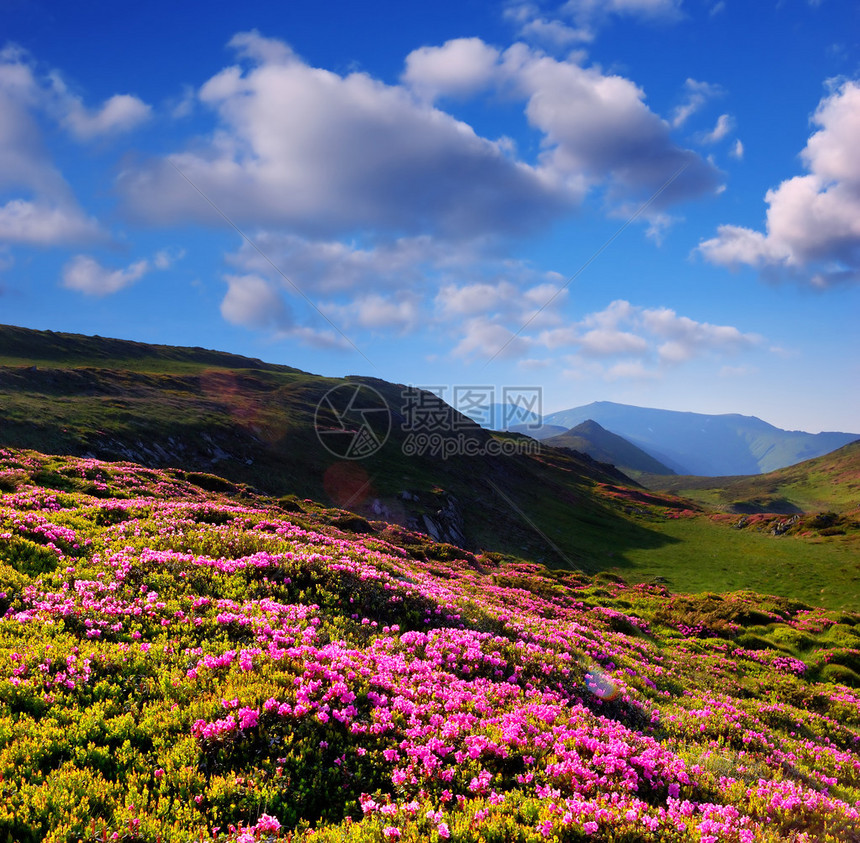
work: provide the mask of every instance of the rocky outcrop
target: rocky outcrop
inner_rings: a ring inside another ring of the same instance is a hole
[[[419,494],[404,490],[399,493],[398,498],[406,504],[407,516],[407,526],[411,529],[427,534],[435,540],[468,549],[468,542],[463,514],[459,502],[455,496],[445,493],[434,495],[433,506],[428,506]],[[438,507],[441,498],[442,507]]]

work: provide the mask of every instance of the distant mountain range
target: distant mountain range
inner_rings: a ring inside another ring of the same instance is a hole
[[[572,449],[588,455],[597,461],[614,465],[627,475],[636,478],[643,474],[674,475],[675,472],[626,439],[607,430],[593,420],[588,420],[561,434],[542,439],[544,444],[555,447]]]
[[[736,414],[712,415],[645,408],[609,402],[595,402],[590,404],[550,414],[543,418],[544,425],[561,426],[569,429],[589,420],[595,421],[607,430],[623,437],[678,474],[708,476],[761,474],[826,454],[859,438],[859,433],[825,432],[815,434],[780,429],[756,417]]]
[[[621,437],[661,464],[664,470],[651,472],[665,475],[666,469],[680,475],[713,476],[762,474],[824,455],[860,438],[860,433],[838,432],[811,433],[783,430],[756,417],[737,414],[712,415],[647,408],[609,402],[594,402],[587,405],[544,415],[539,425],[535,414],[516,414],[517,408],[495,405],[484,413],[484,418],[493,418],[494,424],[487,424],[476,416],[478,422],[491,429],[505,429],[553,444],[550,440],[560,436],[568,436],[567,445],[600,461],[631,467],[625,456],[611,447],[602,456],[598,454],[606,445],[605,437],[600,441],[593,440],[594,428],[589,432],[571,430],[586,422],[594,422],[605,431]],[[569,434],[580,437],[579,446],[572,444]],[[615,460],[603,458],[614,455]]]

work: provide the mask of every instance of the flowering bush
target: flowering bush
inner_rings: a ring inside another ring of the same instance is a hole
[[[346,534],[313,514],[319,507],[283,506],[245,490],[230,493],[186,483],[179,473],[8,450],[0,453],[0,470],[9,480],[0,507],[0,840],[47,841],[383,841],[860,841],[860,692],[831,680],[851,675],[860,617],[760,599],[770,608],[752,611],[753,595],[724,596],[737,610],[707,615],[714,596],[674,598],[661,587],[598,581],[520,561],[419,552],[423,539],[376,524],[372,533]],[[747,647],[752,630],[763,646]]]

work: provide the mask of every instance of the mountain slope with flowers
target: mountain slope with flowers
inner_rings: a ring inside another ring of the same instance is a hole
[[[278,501],[225,481],[217,492],[182,478],[185,473],[6,449],[0,459],[0,841],[272,841],[551,841],[725,841],[860,841],[860,616],[745,592],[678,597],[659,585],[630,586],[611,576],[589,577],[495,554],[470,554],[380,521],[357,534],[336,524],[341,514],[308,501]]]
[[[837,609],[860,604],[856,557],[860,526],[849,512],[837,526],[814,520],[816,512],[795,520],[786,534],[780,516],[761,515],[743,531],[698,504],[664,491],[644,490],[613,468],[575,451],[545,447],[517,434],[487,432],[431,394],[368,378],[331,379],[243,357],[196,348],[177,348],[0,326],[0,447],[28,447],[43,452],[137,462],[156,469],[177,467],[179,474],[216,491],[239,484],[284,498],[290,506],[307,497],[348,510],[336,520],[367,531],[368,520],[378,520],[430,535],[466,550],[506,553],[588,574],[611,570],[633,582],[664,581],[678,591],[749,589],[803,599]],[[324,447],[314,427],[337,427],[337,421],[321,400],[331,388],[373,387],[379,404],[391,410],[392,427],[382,449],[358,461],[343,460]],[[415,403],[436,427],[416,432],[409,428],[404,403]],[[62,486],[69,479],[50,475]]]
[[[627,482],[616,470],[574,452],[534,459],[518,451],[514,436],[489,433],[430,393],[370,378],[327,378],[226,353],[0,326],[0,446],[30,448],[49,453],[129,460],[156,468],[180,466],[187,471],[209,472],[275,495],[288,494],[325,501],[368,517],[380,517],[423,531],[436,521],[438,536],[472,549],[526,552],[561,562],[564,557],[585,565],[583,550],[598,545],[604,552],[630,545],[661,544],[659,535],[621,519],[590,491],[596,482]],[[325,448],[315,429],[339,426],[323,399],[329,390],[341,386],[365,386],[376,391],[372,400],[390,412],[392,426],[381,449],[361,460],[345,460]],[[432,424],[417,442],[405,414],[407,404],[420,404],[422,417]],[[550,533],[562,556],[550,548],[536,529]],[[571,532],[557,531],[559,511],[563,510]],[[438,512],[448,512],[447,524],[438,524]]]

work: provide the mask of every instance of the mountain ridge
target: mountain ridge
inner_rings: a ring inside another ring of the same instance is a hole
[[[582,406],[549,414],[543,417],[544,424],[572,427],[590,418],[608,430],[626,439],[679,474],[705,476],[747,475],[765,473],[828,453],[858,438],[860,434],[831,431],[812,434],[801,431],[786,431],[756,417],[735,413],[712,415],[691,412],[639,407],[611,402],[594,402]]]
[[[543,444],[553,447],[567,448],[585,453],[598,461],[614,465],[625,474],[638,480],[641,474],[663,475],[676,473],[643,450],[622,437],[610,432],[590,418],[562,434],[541,439]]]

